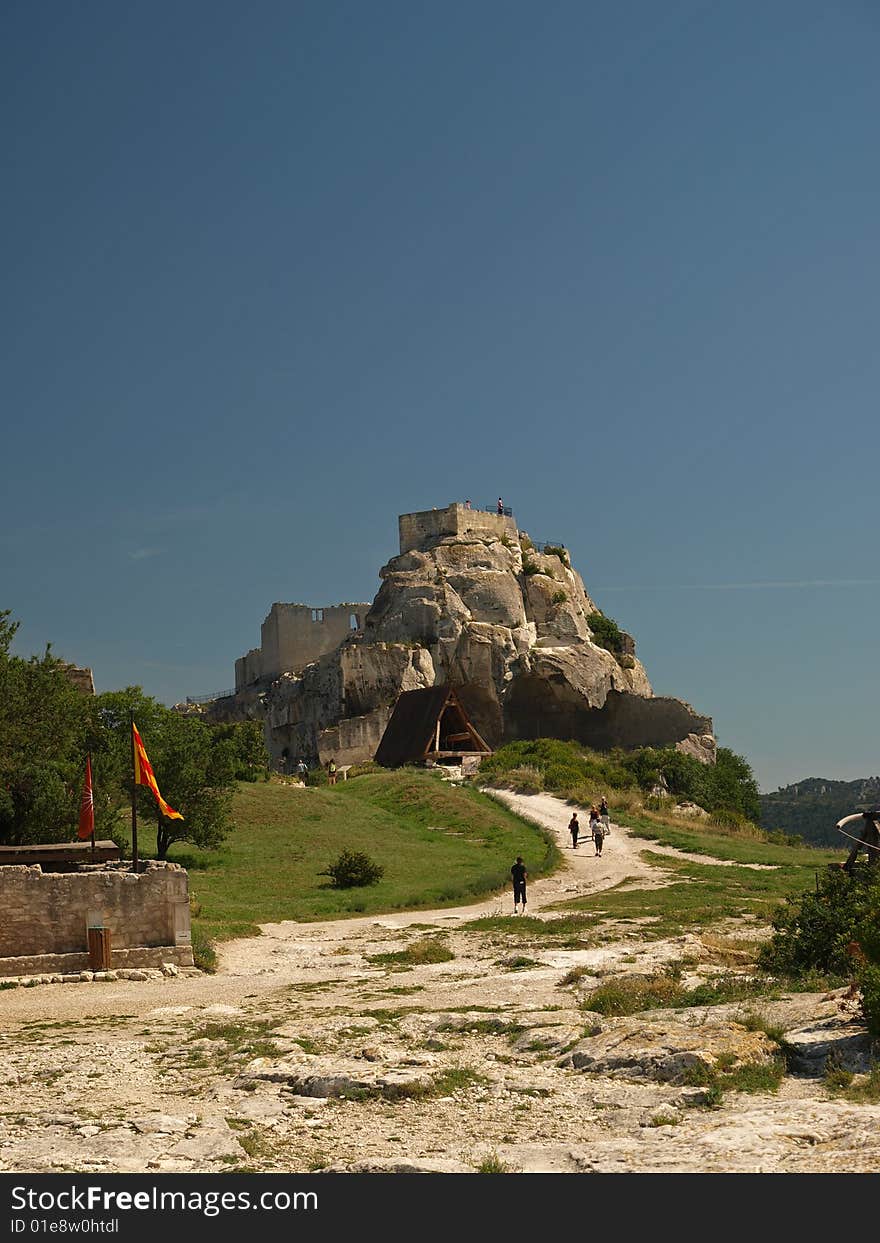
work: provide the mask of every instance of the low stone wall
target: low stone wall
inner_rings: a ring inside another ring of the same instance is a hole
[[[69,975],[91,970],[88,953],[81,952],[68,954],[26,955],[8,958],[0,958],[0,978],[16,976]],[[169,963],[178,968],[185,968],[194,966],[192,950],[190,945],[115,949],[111,946],[111,969],[115,971],[127,969],[160,968]]]
[[[38,866],[0,866],[0,975],[22,975],[32,970],[53,971],[62,967],[21,965],[74,955],[77,963],[84,957],[84,965],[62,969],[87,969],[87,927],[102,926],[110,929],[111,965],[160,965],[164,962],[191,965],[188,873],[178,865],[150,861],[143,872],[136,874],[118,867],[94,867],[71,873],[46,873]],[[150,963],[133,962],[131,956],[146,950]]]

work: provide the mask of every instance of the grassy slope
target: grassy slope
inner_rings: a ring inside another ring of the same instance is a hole
[[[533,876],[553,869],[559,857],[538,830],[477,791],[452,787],[430,774],[415,770],[368,774],[335,786],[303,790],[275,783],[241,784],[233,805],[236,828],[219,852],[197,852],[184,843],[172,848],[168,856],[191,867],[190,885],[202,931],[216,940],[255,933],[257,924],[289,919],[310,920],[403,909],[428,908],[473,901],[507,885],[514,856],[522,853]],[[363,851],[386,869],[377,886],[335,891],[320,872],[344,849]],[[145,828],[142,849],[149,854],[156,844]]]
[[[702,827],[702,821],[694,820],[684,823],[671,817],[665,821],[655,814],[645,815],[623,812],[615,813],[612,806],[612,817],[628,827],[633,834],[639,837],[681,850],[741,863],[753,862],[785,868],[802,867],[809,869],[824,868],[828,863],[842,861],[843,856],[840,850],[823,850],[808,846],[801,847],[782,845],[762,841],[760,837],[737,832],[721,832],[712,826]]]

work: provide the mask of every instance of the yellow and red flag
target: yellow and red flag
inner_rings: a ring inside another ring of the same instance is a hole
[[[161,796],[153,770],[136,726],[132,721],[134,765],[134,777],[135,785],[143,785],[149,788],[153,794],[163,816],[173,819],[184,819],[181,814],[169,806]]]
[[[82,793],[77,837],[81,840],[87,840],[94,837],[94,801],[90,755],[88,756]]]

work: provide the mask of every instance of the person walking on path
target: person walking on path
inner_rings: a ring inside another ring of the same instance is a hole
[[[603,794],[599,807],[600,816],[605,832],[606,836],[610,834],[610,816],[607,798]]]
[[[595,844],[595,855],[601,857],[605,834],[605,829],[597,808],[594,805],[591,809],[590,820],[593,840]]]
[[[568,826],[568,829],[571,835],[572,841],[572,848],[577,849],[580,825],[579,824],[577,816],[577,812],[574,812]]]
[[[521,856],[517,856],[516,862],[511,868],[511,873],[513,882],[514,900],[514,914],[517,914],[517,907],[520,902],[522,903],[522,914],[525,914],[526,904],[526,890],[527,870],[524,864]]]
[[[330,785],[335,785],[337,781],[337,767],[334,759],[331,759],[328,766],[328,779]]]

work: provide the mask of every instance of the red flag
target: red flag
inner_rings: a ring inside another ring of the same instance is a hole
[[[94,837],[94,802],[91,767],[89,754],[87,761],[81,801],[78,831],[77,837],[83,841]]]
[[[160,794],[152,766],[147,756],[140,734],[132,721],[134,760],[134,777],[135,785],[144,785],[150,789],[163,816],[175,819],[184,819],[182,814],[170,807]]]

